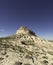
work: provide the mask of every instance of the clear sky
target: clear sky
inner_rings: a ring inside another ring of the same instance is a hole
[[[17,29],[21,26],[26,26],[30,29],[34,31],[37,35],[46,39],[53,39],[53,0],[0,0],[0,37],[7,36],[15,33]]]

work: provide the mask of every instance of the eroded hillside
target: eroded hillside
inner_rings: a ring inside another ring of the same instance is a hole
[[[27,27],[22,27],[18,30],[17,30],[16,34],[10,36],[5,38],[0,38],[0,65],[53,65],[53,43],[39,37],[32,31],[26,28]]]

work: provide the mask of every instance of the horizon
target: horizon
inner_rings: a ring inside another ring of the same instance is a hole
[[[39,36],[41,35],[36,34],[37,33],[27,27],[27,29],[28,29],[32,31],[39,37],[47,40],[53,41],[53,39],[49,39]],[[16,34],[16,31],[19,30],[20,27],[23,27],[21,26],[12,34],[10,34],[5,36],[1,36],[0,38],[3,38],[8,37],[12,35]],[[26,27],[26,26],[25,25],[25,27]]]
[[[36,33],[38,36],[44,38],[48,40],[53,40],[53,1],[51,0],[43,0],[45,1],[41,0],[32,0],[34,1],[30,0],[7,0],[3,1],[5,0],[0,0],[0,37],[4,37],[14,34],[18,28],[19,29],[21,26],[25,26]]]

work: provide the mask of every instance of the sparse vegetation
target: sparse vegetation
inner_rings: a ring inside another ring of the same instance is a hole
[[[3,60],[5,58],[0,57],[0,60]]]
[[[53,63],[50,64],[53,65]]]
[[[48,59],[48,57],[46,56],[41,57],[44,59]]]
[[[0,64],[3,65],[7,65],[5,64],[10,65],[37,65],[38,64],[39,65],[40,62],[40,65],[50,65],[48,64],[53,65],[52,60],[53,62],[53,50],[52,52],[53,48],[53,45],[50,41],[51,45],[50,44],[46,42],[46,40],[42,39],[41,39],[35,35],[36,34],[31,31],[30,31],[25,34],[25,32],[23,35],[23,32],[18,34],[13,35],[8,37],[2,38],[0,38]],[[50,59],[51,61],[52,62],[49,61]],[[41,42],[43,42],[44,40],[44,43]]]
[[[31,65],[27,63],[25,64],[23,65]]]
[[[26,58],[31,59],[32,57],[32,56],[28,54],[27,53]]]
[[[51,55],[53,55],[53,51],[51,51],[47,52]]]
[[[42,60],[44,61],[40,61],[42,65],[48,65],[48,61],[46,60]]]
[[[20,42],[24,45],[30,45],[34,46],[35,45],[34,42],[28,41],[22,41]]]
[[[22,65],[22,62],[15,62],[15,64],[13,65]]]

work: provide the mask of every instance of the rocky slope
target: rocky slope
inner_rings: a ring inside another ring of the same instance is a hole
[[[23,26],[15,32],[17,33],[8,37],[2,38],[0,38],[0,65],[53,65],[53,43],[39,37],[32,31],[27,28],[24,26]]]

